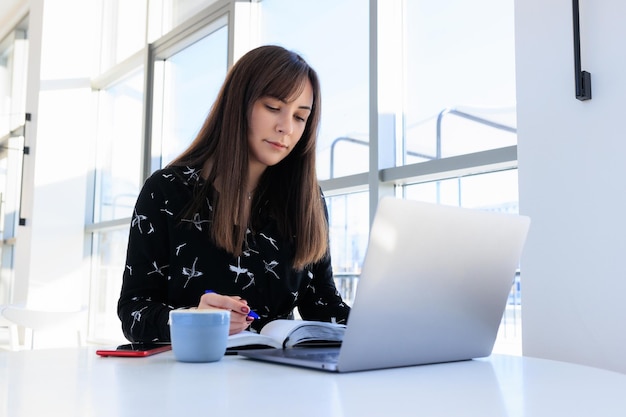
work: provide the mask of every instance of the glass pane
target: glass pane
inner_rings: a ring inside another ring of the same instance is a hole
[[[369,122],[368,110],[369,106],[369,2],[360,0],[299,0],[265,0],[260,3],[261,18],[260,25],[260,43],[265,44],[279,44],[300,53],[318,73],[322,90],[322,116],[318,142],[318,176],[322,179],[344,175],[367,171],[369,160],[368,156]]]
[[[141,179],[143,98],[143,71],[137,71],[133,75],[110,88],[99,92],[99,108],[95,204],[94,222],[131,217],[133,206],[138,193]]]
[[[28,55],[28,44],[26,23],[22,23],[19,28],[10,33],[0,44],[0,137],[7,135],[10,131],[15,129],[24,124],[26,89],[26,82]]]
[[[128,239],[128,230],[125,228],[121,230],[95,233],[93,239],[92,275],[90,309],[90,339],[100,341],[113,343],[125,340],[121,328],[121,324],[117,314],[117,302],[119,298],[125,261],[126,250]]]
[[[404,121],[404,137],[406,148],[406,163],[416,162],[508,146],[516,145],[516,135],[514,47],[514,0],[478,0],[470,2],[462,0],[446,0],[440,1],[416,0],[404,2],[404,24],[406,36],[405,83],[403,90],[405,106]],[[396,77],[405,75],[399,72]]]
[[[131,1],[123,0],[108,0],[103,2],[102,34],[101,55],[101,72],[105,71],[113,65],[122,61],[143,48],[146,41],[147,0],[135,0]]]
[[[13,291],[14,275],[13,266],[14,250],[15,246],[12,244],[1,244],[0,249],[0,256],[1,254],[0,263],[2,264],[2,268],[0,268],[0,304],[11,304],[13,301]]]
[[[223,27],[164,61],[156,61],[155,66],[155,74],[153,132],[153,170],[166,165],[190,144],[199,130],[211,106],[226,75],[227,67],[227,43],[228,31],[227,27]]]
[[[12,45],[12,36],[0,44],[0,137],[4,136],[9,133],[12,127],[10,122],[12,112],[11,99],[12,95],[11,91],[12,87],[13,50]]]
[[[17,137],[12,137],[0,145],[3,149],[0,152],[0,224],[0,239],[8,241],[16,237],[16,231],[21,213],[21,191],[23,157],[24,137],[21,136]],[[3,269],[8,265],[0,263]]]
[[[15,205],[16,201],[11,201],[16,197],[14,193],[17,184],[11,184],[9,181],[16,178],[15,172],[11,172],[8,153],[7,151],[0,151],[0,239],[3,243],[0,247],[0,305],[5,304],[10,304],[12,300],[13,284],[13,243],[11,237],[15,236],[14,230],[15,224]]]
[[[517,214],[519,210],[518,197],[518,178],[516,169],[444,180],[404,186],[405,197],[408,199],[475,209],[504,212]]]
[[[148,37],[149,43],[162,36],[191,17],[198,12],[208,7],[218,0],[149,0],[149,28]]]
[[[361,192],[329,197],[325,197],[329,212],[330,246],[333,270],[338,289],[348,304],[352,303],[355,294],[357,281],[360,275],[367,246],[369,233],[369,214],[368,205],[369,193]]]

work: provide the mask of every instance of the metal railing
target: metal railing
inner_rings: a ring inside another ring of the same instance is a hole
[[[437,159],[441,159],[442,155],[442,128],[444,117],[448,115],[454,115],[479,124],[514,134],[517,133],[517,128],[500,123],[454,108],[445,108],[438,113],[436,123],[436,151],[435,155],[431,155],[407,150],[406,155],[422,158],[428,160]],[[341,142],[347,142],[363,146],[370,146],[368,141],[345,136],[341,136],[332,141],[330,151],[330,174],[329,178],[334,178],[335,154],[337,145]]]
[[[446,108],[439,113],[437,117],[436,128],[436,159],[441,159],[442,130],[442,126],[443,118],[447,115],[452,114],[477,123],[500,130],[502,130],[511,133],[516,133],[517,129],[513,127],[492,121],[488,119],[481,117],[453,108]]]

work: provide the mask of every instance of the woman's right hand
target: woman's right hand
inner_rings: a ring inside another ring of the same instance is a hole
[[[227,296],[215,293],[216,292],[208,292],[201,296],[197,309],[203,309],[216,308],[230,310],[230,324],[229,335],[238,333],[248,328],[254,319],[248,316],[250,309],[247,303],[247,301],[238,296]]]

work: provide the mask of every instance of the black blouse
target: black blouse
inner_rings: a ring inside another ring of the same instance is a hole
[[[200,298],[208,289],[221,294],[241,296],[261,318],[253,322],[252,329],[257,331],[270,320],[293,317],[293,309],[297,306],[302,319],[346,323],[350,309],[343,301],[335,287],[329,255],[318,263],[297,271],[292,268],[294,245],[280,237],[275,222],[268,216],[255,233],[248,230],[241,257],[234,257],[213,243],[208,232],[211,225],[211,202],[207,201],[206,211],[184,216],[196,188],[202,186],[200,170],[194,168],[172,167],[157,171],[147,179],[138,197],[131,221],[126,263],[118,310],[124,334],[129,341],[170,341],[168,321],[169,310],[197,306]]]

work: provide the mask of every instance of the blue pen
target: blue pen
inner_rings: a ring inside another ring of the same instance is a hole
[[[250,309],[250,310],[247,315],[248,317],[252,317],[254,319],[259,319],[260,317],[257,313]],[[216,293],[212,290],[205,290],[205,294],[210,293]]]

